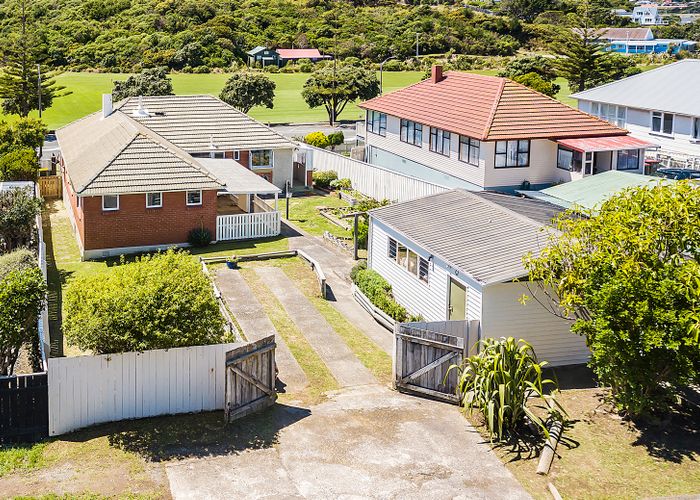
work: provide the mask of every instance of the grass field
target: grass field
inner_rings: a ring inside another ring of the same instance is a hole
[[[55,100],[53,106],[44,112],[43,118],[50,129],[58,128],[99,109],[101,105],[101,94],[110,92],[114,81],[126,78],[126,74],[88,73],[64,73],[57,78],[58,83],[66,87],[70,94]],[[309,74],[269,74],[277,85],[274,109],[258,107],[251,109],[251,116],[266,123],[299,123],[320,122],[328,119],[324,108],[310,109],[301,97],[301,90]],[[175,94],[207,94],[218,95],[230,74],[172,74],[172,80]],[[424,72],[412,71],[410,72],[384,72],[383,79],[384,91],[388,92],[419,82]],[[353,120],[361,118],[361,112],[356,104],[349,104],[339,118],[343,120]],[[569,105],[575,104],[573,100],[568,99],[568,87],[563,79],[557,79],[562,88],[558,98]],[[475,71],[480,74],[495,75],[497,70]]]

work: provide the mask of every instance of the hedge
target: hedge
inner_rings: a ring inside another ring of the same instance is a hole
[[[330,170],[328,171],[317,171],[313,172],[312,177],[314,185],[319,188],[328,189],[332,181],[338,179],[338,174],[334,171]]]
[[[392,287],[380,274],[373,270],[366,268],[366,263],[363,261],[353,268],[351,272],[351,278],[355,284],[370,301],[374,305],[395,320],[400,322],[404,322],[408,320],[409,316],[405,308],[396,302],[392,295]]]

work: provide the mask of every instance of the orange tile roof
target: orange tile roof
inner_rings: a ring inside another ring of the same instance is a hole
[[[441,81],[434,83],[430,79],[361,103],[360,107],[415,121],[425,125],[484,140],[525,139],[551,139],[624,135],[628,132],[609,123],[565,105],[558,101],[505,78],[451,71],[446,73]]]

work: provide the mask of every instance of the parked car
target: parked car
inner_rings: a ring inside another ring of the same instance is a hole
[[[692,169],[684,168],[659,168],[655,174],[659,176],[664,178],[677,180],[692,179],[700,179],[700,171]]]

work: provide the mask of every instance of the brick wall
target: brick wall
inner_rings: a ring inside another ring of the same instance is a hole
[[[187,242],[187,237],[190,230],[203,224],[215,239],[216,231],[217,201],[216,189],[203,192],[202,206],[187,206],[185,192],[175,192],[163,193],[163,203],[161,208],[146,208],[146,194],[120,195],[118,211],[103,211],[101,196],[82,198],[85,229],[84,250],[175,244]]]
[[[63,161],[61,158],[60,162],[62,171],[64,191],[67,195],[63,202],[68,205],[68,209],[72,211],[73,216],[72,218],[77,229],[80,240],[84,246],[85,241],[84,236],[84,222],[82,209],[77,207],[77,197],[70,182],[67,174],[63,165]]]

